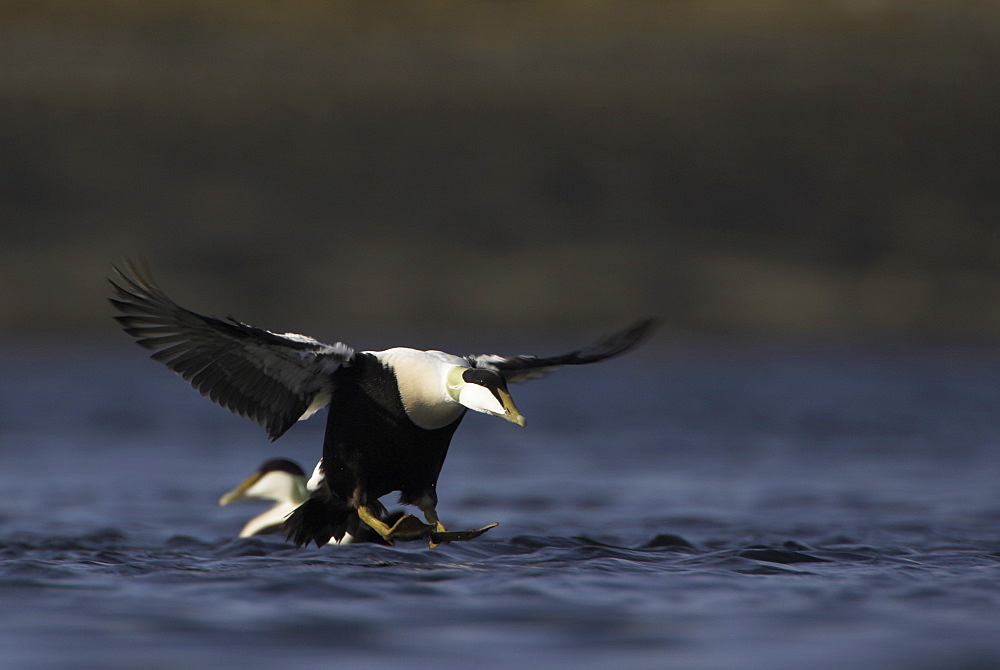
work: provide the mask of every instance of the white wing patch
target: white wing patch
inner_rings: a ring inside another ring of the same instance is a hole
[[[339,357],[350,358],[354,352],[353,348],[341,342],[329,345],[319,341],[309,336],[297,333],[288,332],[284,333],[276,333],[272,331],[265,331],[271,334],[293,342],[311,345],[315,347],[310,350],[301,350],[299,355],[331,354]]]
[[[330,403],[332,396],[329,390],[325,389],[318,391],[304,413],[299,417],[298,421],[302,421],[308,419],[321,409],[325,407]]]
[[[312,474],[306,484],[306,487],[309,492],[317,491],[323,484],[325,480],[325,473],[323,467],[323,459],[320,459],[315,466]]]

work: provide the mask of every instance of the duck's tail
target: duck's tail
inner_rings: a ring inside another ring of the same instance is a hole
[[[317,491],[286,518],[281,528],[287,539],[299,547],[314,541],[317,546],[324,546],[333,539],[340,543],[348,534],[351,539],[359,541],[372,541],[369,535],[377,535],[361,520],[353,507],[336,498]],[[379,517],[385,516],[385,509],[379,503],[377,511]]]

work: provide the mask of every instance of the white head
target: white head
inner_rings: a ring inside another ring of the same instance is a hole
[[[237,487],[220,498],[219,505],[225,506],[233,502],[251,499],[272,500],[281,503],[301,504],[308,497],[305,474],[298,465],[285,459],[272,459],[265,463]]]
[[[448,393],[452,399],[468,409],[494,416],[499,416],[522,427],[526,425],[526,420],[516,407],[507,389],[506,381],[502,374],[493,370],[456,366],[449,371],[447,379]]]

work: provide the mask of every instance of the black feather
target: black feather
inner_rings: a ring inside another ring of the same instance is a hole
[[[329,393],[336,385],[337,372],[354,357],[353,349],[343,344],[328,345],[304,336],[285,336],[242,323],[232,318],[224,320],[198,314],[175,303],[158,287],[146,266],[126,261],[123,269],[115,268],[117,280],[109,280],[117,296],[109,301],[121,314],[115,317],[124,330],[142,346],[153,351],[152,357],[177,373],[203,395],[220,405],[265,427],[272,439],[277,439],[295,423],[319,392]]]
[[[506,357],[497,355],[477,355],[465,357],[473,367],[492,369],[502,372],[509,382],[516,382],[539,377],[561,366],[589,364],[622,354],[640,343],[655,329],[655,319],[648,318],[638,322],[623,330],[607,336],[588,346],[562,355],[543,357],[524,355]]]

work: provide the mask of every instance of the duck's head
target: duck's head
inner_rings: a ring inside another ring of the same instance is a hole
[[[455,366],[448,374],[448,392],[451,398],[466,408],[489,415],[501,417],[522,427],[526,425],[526,420],[516,407],[507,389],[506,380],[502,374],[494,370]]]
[[[262,499],[283,502],[301,503],[307,498],[305,472],[295,463],[285,459],[271,459],[263,464],[260,468],[248,477],[236,488],[222,496],[219,501],[220,506],[225,506],[233,502],[251,499]]]

